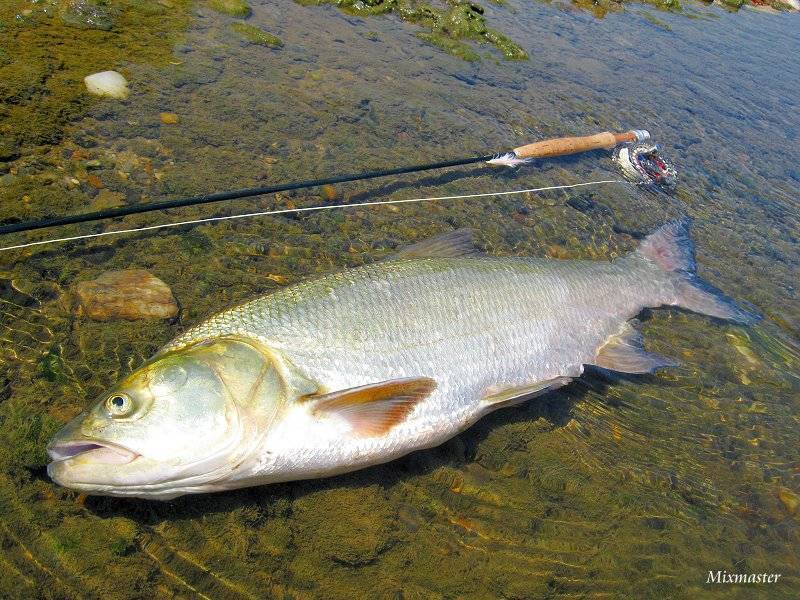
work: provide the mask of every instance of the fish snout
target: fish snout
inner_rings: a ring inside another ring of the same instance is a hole
[[[66,487],[77,488],[84,484],[91,483],[99,478],[108,479],[110,473],[122,466],[131,463],[139,457],[137,453],[120,445],[91,437],[84,434],[82,430],[87,415],[83,412],[65,425],[48,444],[46,450],[51,460],[47,467],[48,476],[58,484]]]

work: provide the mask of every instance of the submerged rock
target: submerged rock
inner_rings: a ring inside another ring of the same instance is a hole
[[[276,36],[269,33],[257,27],[241,22],[231,24],[231,28],[245,41],[250,43],[274,48],[278,48],[283,46],[282,40]]]
[[[81,282],[75,286],[78,313],[85,315],[92,319],[102,321],[117,319],[135,320],[140,319],[167,319],[178,315],[178,306],[170,288],[162,281],[143,269],[128,269],[124,270],[106,272],[94,280]]]
[[[487,27],[483,8],[474,2],[463,0],[451,0],[440,7],[414,0],[392,0],[391,2],[382,0],[297,0],[304,4],[335,4],[347,12],[360,16],[375,15],[393,12],[406,21],[419,25],[428,30],[417,34],[419,38],[453,55],[468,61],[480,61],[480,56],[466,41],[470,40],[495,46],[507,59],[520,60],[528,59],[528,54],[523,48],[504,35]]]
[[[218,12],[236,17],[247,18],[251,13],[251,8],[245,0],[210,0],[209,4],[211,8]]]
[[[96,2],[92,0],[61,0],[60,5],[60,16],[62,21],[65,25],[82,29],[96,29],[106,31],[113,29],[115,23],[116,11],[104,3]]]
[[[179,116],[175,113],[169,112],[161,112],[160,115],[160,120],[162,124],[178,124],[180,120]]]
[[[119,73],[115,71],[104,71],[84,77],[84,82],[88,91],[92,94],[103,97],[107,97],[124,100],[128,97],[129,93],[127,85],[127,80]]]

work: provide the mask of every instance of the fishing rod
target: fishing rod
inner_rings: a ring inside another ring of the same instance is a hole
[[[160,202],[147,203],[86,213],[8,224],[0,226],[0,235],[29,231],[71,224],[104,220],[135,214],[189,206],[213,203],[299,189],[311,188],[331,184],[364,180],[417,172],[433,170],[482,162],[497,166],[516,167],[538,158],[546,158],[566,155],[601,149],[611,149],[627,143],[630,147],[627,152],[615,155],[615,159],[629,176],[638,169],[654,182],[660,177],[666,181],[666,176],[654,171],[667,166],[663,161],[659,163],[650,159],[657,150],[657,146],[645,143],[651,138],[647,130],[631,130],[623,133],[604,132],[588,136],[555,138],[536,142],[518,147],[508,152],[397,168],[341,175],[324,178],[222,192]],[[636,154],[634,148],[644,148]]]

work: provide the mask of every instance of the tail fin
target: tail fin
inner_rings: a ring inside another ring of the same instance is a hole
[[[693,244],[689,236],[690,219],[684,218],[679,220],[668,222],[646,237],[635,252],[655,264],[662,270],[672,274],[675,293],[672,304],[699,313],[744,324],[748,324],[757,321],[761,316],[743,310],[730,298],[695,275],[696,265]]]

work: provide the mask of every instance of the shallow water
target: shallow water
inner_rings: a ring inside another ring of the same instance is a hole
[[[1,215],[29,217],[170,197],[483,153],[550,136],[636,128],[648,128],[680,168],[680,182],[673,196],[619,184],[517,197],[331,211],[301,217],[257,218],[0,253],[2,391],[0,405],[0,597],[532,598],[537,597],[798,597],[798,556],[800,308],[796,285],[800,261],[797,147],[800,74],[797,17],[691,5],[693,19],[634,6],[600,20],[567,4],[487,6],[491,24],[522,44],[531,60],[510,63],[489,47],[478,47],[482,61],[467,63],[419,40],[416,28],[393,17],[358,18],[330,8],[259,2],[248,21],[283,39],[282,49],[245,44],[230,27],[234,20],[201,7],[159,61],[149,55],[115,65],[132,82],[130,99],[89,103],[88,116],[67,126],[63,141],[24,152],[0,185]],[[637,236],[684,212],[693,217],[700,276],[763,313],[764,321],[748,329],[677,311],[657,310],[643,316],[648,349],[681,359],[682,367],[642,378],[592,373],[560,391],[485,419],[443,446],[376,468],[327,480],[284,484],[160,503],[78,496],[48,481],[44,445],[57,428],[182,329],[225,307],[323,271],[375,261],[396,247],[454,227],[471,226],[491,254],[604,259],[632,250]],[[504,190],[619,178],[606,152],[600,152],[504,171],[475,167],[336,187],[337,200],[357,201]],[[76,282],[131,265],[146,268],[170,285],[182,309],[176,322],[96,322],[73,316],[68,292]],[[62,227],[59,235],[330,201],[314,190],[127,218],[117,224]],[[706,585],[709,569],[783,574],[779,583],[768,587]],[[178,124],[161,124],[160,112],[176,112]],[[52,231],[1,240],[45,239]]]

